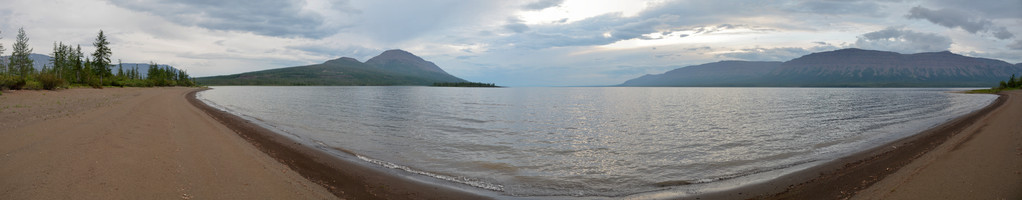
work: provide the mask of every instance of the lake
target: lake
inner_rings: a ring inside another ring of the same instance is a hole
[[[429,87],[280,87],[224,86],[198,93],[197,97],[210,105],[261,123],[274,130],[325,150],[352,152],[365,162],[514,196],[617,196],[668,190],[687,190],[695,192],[709,188],[736,187],[736,183],[767,179],[906,137],[986,106],[996,99],[996,95],[949,93],[955,89],[887,88],[633,88],[599,87],[453,88]]]

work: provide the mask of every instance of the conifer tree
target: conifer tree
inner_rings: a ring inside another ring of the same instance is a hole
[[[70,58],[71,59],[71,63],[75,72],[76,83],[84,83],[86,74],[85,67],[83,60],[83,55],[81,51],[80,45],[78,45],[75,50],[70,54],[72,54]]]
[[[123,66],[122,60],[118,59],[118,71],[116,75],[117,77],[117,79],[122,79],[124,75]]]
[[[6,74],[7,72],[7,68],[5,64],[6,63],[0,62],[0,75]],[[0,55],[3,55],[3,53],[5,50],[2,43],[0,43]],[[0,31],[1,34],[3,32],[1,31]],[[1,37],[0,37],[1,40],[3,38]]]
[[[23,28],[20,28],[17,38],[12,50],[13,50],[10,60],[8,68],[12,75],[13,74],[19,76],[23,79],[27,77],[33,70],[33,60],[31,60],[29,56],[32,52],[32,49],[28,47],[28,43],[29,39],[26,34]]]
[[[93,66],[97,72],[95,73],[98,75],[101,85],[103,82],[103,78],[108,76],[110,73],[109,65],[111,64],[111,49],[108,47],[109,43],[106,38],[102,30],[101,29],[93,45],[97,48],[93,54],[92,53],[94,65]]]

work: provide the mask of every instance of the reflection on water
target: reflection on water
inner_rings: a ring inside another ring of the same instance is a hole
[[[510,195],[582,195],[617,196],[692,184],[705,183],[788,167],[797,164],[829,159],[906,136],[989,104],[996,96],[945,93],[946,89],[757,88],[444,88],[422,87],[215,87],[199,94],[200,98],[233,112],[258,119],[283,131],[337,148],[350,150],[369,160],[402,167],[435,177],[505,192]]]

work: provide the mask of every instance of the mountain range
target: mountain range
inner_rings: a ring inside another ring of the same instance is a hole
[[[784,62],[770,61],[723,61],[679,68],[660,74],[650,74],[626,81],[618,86],[680,86],[713,87],[717,86],[732,87],[988,87],[997,86],[998,81],[1007,79],[1013,74],[1022,75],[1022,63],[1013,64],[998,60],[964,56],[947,51],[910,54],[850,48],[832,51],[814,53]]]
[[[111,69],[112,73],[116,74],[119,66],[124,68],[122,70],[127,70],[135,67],[142,76],[147,75],[148,71],[149,63],[113,63]],[[29,57],[33,62],[33,67],[37,72],[48,66],[52,67],[51,61],[52,57],[48,55],[40,54],[36,54],[34,53],[29,55]],[[0,62],[5,66],[10,62],[6,59],[11,56],[0,56]],[[175,71],[179,69],[172,66],[164,64],[157,64],[161,68],[169,68]]]
[[[449,74],[433,63],[406,51],[397,49],[386,51],[364,62],[359,61],[353,58],[345,57],[327,61],[320,64],[282,68],[228,75],[196,78],[198,83],[205,85],[354,85],[358,86],[369,85],[430,85],[437,82],[465,82],[465,80]]]

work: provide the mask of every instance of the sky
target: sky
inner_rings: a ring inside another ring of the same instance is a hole
[[[970,56],[998,59],[1013,63],[1022,62],[1022,0],[985,0],[979,1],[945,0],[922,1],[914,0],[786,0],[782,1],[704,0],[510,0],[465,1],[460,0],[45,0],[4,0],[0,5],[0,42],[9,54],[19,28],[25,29],[34,53],[51,54],[54,42],[81,46],[89,54],[97,33],[102,30],[109,39],[114,61],[169,64],[199,77],[314,64],[342,57],[350,57],[364,61],[389,49],[403,49],[433,62],[451,74],[474,82],[489,82],[507,86],[580,86],[613,85],[647,74],[659,74],[675,68],[723,60],[786,61],[809,53],[847,48],[858,48],[909,53],[947,51]]]

